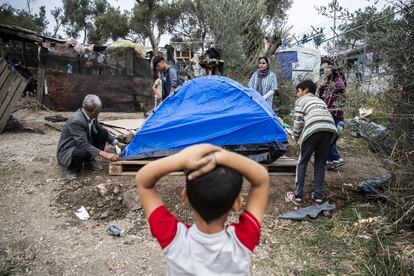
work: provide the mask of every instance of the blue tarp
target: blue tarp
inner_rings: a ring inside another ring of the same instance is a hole
[[[216,76],[206,76],[197,78],[186,82],[171,95],[148,117],[131,142],[123,152],[122,159],[142,159],[148,157],[159,157],[164,156],[194,144],[203,143],[209,143],[220,146],[275,144],[287,142],[287,137],[285,132],[271,108],[259,93],[229,78]]]
[[[284,75],[287,80],[292,80],[292,63],[297,62],[298,62],[298,58],[297,53],[296,51],[286,51],[277,54],[277,63],[279,67],[279,68]]]

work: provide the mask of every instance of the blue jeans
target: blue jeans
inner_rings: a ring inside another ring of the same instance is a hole
[[[341,157],[336,144],[336,140],[330,147],[327,161],[335,161],[340,159]],[[335,125],[336,127],[341,120],[335,117],[333,117],[333,118],[335,122]]]

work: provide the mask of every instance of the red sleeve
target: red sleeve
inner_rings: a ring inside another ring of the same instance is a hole
[[[165,206],[160,206],[152,212],[148,218],[150,229],[152,234],[158,241],[162,249],[166,247],[172,242],[176,235],[177,231],[177,226],[178,222],[179,222],[175,216],[171,214]]]
[[[259,244],[260,238],[260,225],[257,219],[248,211],[244,211],[240,216],[238,224],[234,224],[235,230],[236,235],[240,242],[251,251]]]

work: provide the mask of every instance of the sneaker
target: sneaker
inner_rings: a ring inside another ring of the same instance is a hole
[[[76,179],[78,176],[78,172],[67,169],[66,172],[66,180],[70,180],[69,181]]]
[[[95,159],[89,161],[84,164],[85,169],[89,170],[98,171],[103,170],[103,168]]]
[[[330,170],[334,170],[344,165],[345,163],[343,159],[341,157],[340,159],[332,161],[327,161],[327,169]]]
[[[315,204],[321,204],[323,202],[323,198],[315,198],[315,195],[313,191],[311,194],[311,197]]]
[[[302,202],[302,198],[298,197],[296,197],[294,192],[290,191],[286,193],[285,200],[287,202],[291,201],[292,203],[296,205],[300,205]]]

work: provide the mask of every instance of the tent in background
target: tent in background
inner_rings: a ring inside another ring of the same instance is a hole
[[[321,55],[319,51],[313,48],[295,47],[287,48],[280,50],[276,53],[277,64],[279,68],[287,80],[292,80],[296,82],[299,82],[305,79],[310,79],[314,81],[314,82],[318,82],[320,73],[320,69]]]
[[[216,76],[198,77],[186,82],[171,95],[148,117],[131,142],[124,151],[122,156],[123,160],[138,159],[154,159],[172,154],[190,145],[201,143],[211,143],[243,154],[259,162],[271,163],[281,156],[287,149],[287,137],[285,132],[272,109],[259,93],[229,78]]]

